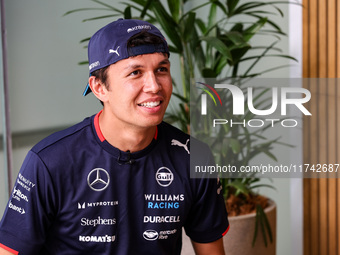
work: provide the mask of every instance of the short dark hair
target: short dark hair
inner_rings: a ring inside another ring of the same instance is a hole
[[[127,48],[135,47],[141,45],[152,45],[164,44],[164,41],[159,37],[146,31],[143,31],[139,33],[134,35],[128,40],[127,44]]]

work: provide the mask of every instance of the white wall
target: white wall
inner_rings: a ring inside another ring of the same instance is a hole
[[[37,138],[32,136],[30,132],[39,130],[50,129],[71,125],[94,113],[99,109],[99,105],[93,97],[83,98],[82,94],[88,75],[87,67],[76,65],[79,61],[86,60],[86,51],[79,44],[80,39],[90,36],[99,26],[94,23],[85,24],[81,22],[81,15],[75,15],[62,17],[65,12],[85,3],[80,0],[60,0],[56,1],[48,0],[6,0],[5,4],[7,31],[9,78],[10,108],[11,126],[14,133],[13,140],[14,177],[15,177],[29,148],[37,142]],[[1,190],[0,203],[0,211],[2,215],[7,195],[6,190]],[[23,147],[15,136],[27,133],[29,141]],[[1,167],[1,189],[5,186],[5,170]]]

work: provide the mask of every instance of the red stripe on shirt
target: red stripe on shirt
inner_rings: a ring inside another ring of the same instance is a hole
[[[102,112],[102,110],[95,116],[94,120],[94,124],[96,132],[101,142],[105,141],[105,138],[102,133],[100,129],[99,122],[99,117]]]
[[[0,247],[16,255],[20,254],[19,253],[19,252],[8,247],[0,243]]]
[[[225,236],[229,230],[230,226],[230,224],[227,229],[222,235],[223,236]]]
[[[155,134],[154,139],[157,140],[158,134],[158,127],[156,125],[156,130]]]

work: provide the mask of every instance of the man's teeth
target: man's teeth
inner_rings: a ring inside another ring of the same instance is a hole
[[[141,104],[141,106],[149,108],[155,107],[159,105],[160,103],[160,101],[155,101],[157,102],[146,102]]]

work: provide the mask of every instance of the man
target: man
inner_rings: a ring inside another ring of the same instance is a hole
[[[228,222],[222,195],[218,193],[219,185],[216,179],[191,179],[189,168],[190,153],[188,140],[189,136],[162,121],[172,92],[168,46],[161,32],[154,26],[144,21],[120,19],[105,26],[92,36],[88,46],[90,77],[84,95],[92,92],[103,103],[103,110],[97,114],[70,128],[52,135],[34,146],[26,157],[17,179],[7,207],[0,225],[0,254],[128,254],[180,254],[181,248],[182,226],[192,241],[196,254],[224,254],[222,236],[228,231]],[[202,150],[206,150],[204,162],[211,160],[211,152],[202,144]]]

